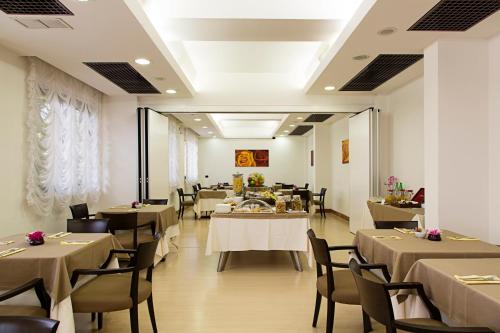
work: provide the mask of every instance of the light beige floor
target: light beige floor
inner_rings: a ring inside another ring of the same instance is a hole
[[[208,228],[208,218],[194,221],[192,213],[187,212],[181,224],[181,235],[176,241],[179,245],[179,252],[174,249],[168,254],[166,262],[159,265],[154,272],[154,298],[157,323],[159,332],[176,332],[196,333],[200,332],[237,333],[257,332],[262,333],[288,333],[325,332],[326,303],[323,301],[317,329],[311,326],[315,294],[315,269],[307,267],[306,258],[301,257],[305,272],[298,272],[294,270],[289,254],[285,252],[249,252],[233,253],[224,272],[220,273],[216,271],[218,255],[205,256],[205,245]],[[317,213],[312,222],[312,226],[318,236],[326,238],[331,245],[351,244],[353,236],[349,232],[347,223],[331,214],[325,219],[320,219]],[[355,332],[362,332],[361,310],[359,306],[337,304],[334,333]],[[104,314],[105,322],[102,332],[130,332],[128,311]],[[140,332],[152,332],[146,302],[140,305]],[[90,315],[76,315],[77,332],[91,332],[95,327],[90,321]],[[335,255],[334,259],[344,261],[347,255]],[[386,331],[379,325],[374,325],[376,332]]]

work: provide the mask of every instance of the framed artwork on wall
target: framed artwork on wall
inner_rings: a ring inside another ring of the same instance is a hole
[[[235,167],[269,167],[269,150],[235,150]]]
[[[348,164],[349,162],[349,140],[347,139],[342,141],[342,163],[344,164]]]

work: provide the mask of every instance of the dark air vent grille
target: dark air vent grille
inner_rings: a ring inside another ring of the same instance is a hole
[[[294,135],[298,136],[302,135],[306,133],[314,127],[311,125],[304,125],[306,126],[300,125],[302,126],[298,126],[288,135]]]
[[[465,31],[500,9],[500,0],[443,0],[438,3],[412,26],[408,30],[431,31]]]
[[[128,63],[124,62],[111,63],[105,62],[88,62],[84,64],[91,68],[109,80],[129,93],[144,94],[159,94],[160,92],[148,81]]]
[[[7,14],[18,15],[75,15],[58,0],[0,0],[0,9]]]
[[[344,91],[370,91],[374,89],[398,74],[416,62],[423,58],[423,55],[415,54],[380,54],[369,64],[352,79],[339,90]]]
[[[307,117],[304,121],[305,122],[323,122],[333,116],[335,114],[311,114],[311,115]]]

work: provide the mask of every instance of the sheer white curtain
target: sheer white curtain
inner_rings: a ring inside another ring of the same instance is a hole
[[[198,182],[198,136],[194,132],[190,130],[186,130],[185,138],[186,156],[186,178],[189,183],[194,184]]]
[[[27,203],[37,215],[46,216],[68,207],[72,202],[96,202],[103,190],[104,172],[102,150],[101,112],[100,107],[101,93],[57,69],[36,58],[30,58],[29,76],[27,80],[29,107],[27,123],[28,135]]]
[[[179,128],[176,122],[170,117],[169,120],[169,128],[168,132],[169,148],[169,177],[170,189],[173,193],[181,184],[179,177],[179,147],[178,136]]]

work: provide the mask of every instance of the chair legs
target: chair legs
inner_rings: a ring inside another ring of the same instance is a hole
[[[317,326],[317,322],[319,314],[321,303],[322,296],[321,295],[319,292],[316,292],[316,299],[314,313],[312,326],[315,327]]]
[[[130,318],[131,332],[134,333],[139,333],[138,316],[138,309],[137,305],[135,305],[129,310]]]
[[[96,319],[96,313],[91,313],[91,320],[93,323]]]
[[[98,330],[101,330],[103,326],[103,313],[98,313],[97,316],[98,326]]]
[[[180,219],[181,216],[182,206],[179,207],[178,215],[178,219]]]
[[[362,310],[363,319],[363,323],[364,333],[367,333],[372,331],[373,329],[371,323],[370,317],[363,311]]]
[[[328,301],[327,312],[327,320],[326,333],[333,333],[334,322],[335,308],[335,302],[329,299]]]
[[[156,324],[154,311],[153,296],[151,295],[147,300],[149,313],[153,330],[154,333],[156,333],[158,332]]]

